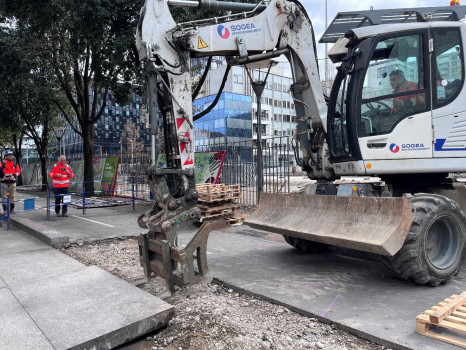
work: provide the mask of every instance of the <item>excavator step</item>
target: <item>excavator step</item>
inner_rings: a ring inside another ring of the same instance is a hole
[[[453,344],[460,347],[466,348],[466,292],[464,292],[460,295],[454,295],[421,314],[416,317],[416,331],[421,334],[432,338]]]

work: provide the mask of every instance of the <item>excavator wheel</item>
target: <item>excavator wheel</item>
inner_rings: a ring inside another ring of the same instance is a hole
[[[328,245],[323,243],[315,242],[288,236],[284,235],[283,236],[286,242],[295,248],[302,252],[307,253],[320,253],[325,251],[328,249]]]
[[[434,286],[445,283],[452,277],[457,274],[462,264],[466,239],[466,216],[459,207],[457,203],[441,195],[429,194],[417,194],[409,200],[415,209],[415,217],[403,246],[393,257],[382,257],[383,262],[397,275],[401,278],[418,284]]]

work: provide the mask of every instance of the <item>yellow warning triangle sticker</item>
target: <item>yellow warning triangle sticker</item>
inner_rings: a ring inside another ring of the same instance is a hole
[[[200,37],[198,37],[198,49],[200,49],[208,47],[208,46],[204,40]]]

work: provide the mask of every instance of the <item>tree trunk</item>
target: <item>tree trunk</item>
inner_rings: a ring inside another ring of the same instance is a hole
[[[94,125],[90,123],[82,123],[83,148],[84,174],[84,178],[86,197],[94,195],[94,176],[93,171],[94,149],[94,140],[95,136],[94,129]]]

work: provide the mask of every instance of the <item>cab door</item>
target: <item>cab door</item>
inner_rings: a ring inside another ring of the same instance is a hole
[[[433,49],[431,56],[432,76],[432,92],[434,143],[434,158],[457,158],[466,156],[466,105],[464,101],[466,100],[466,93],[463,88],[464,86],[464,34],[459,27],[448,27],[446,28],[432,28],[430,33]]]
[[[363,160],[396,160],[422,158],[432,158],[432,121],[429,86],[430,82],[428,43],[428,30],[417,30],[408,32],[399,32],[381,37],[374,43],[365,76],[361,83],[360,89],[361,103],[357,112],[359,119],[359,144]]]

